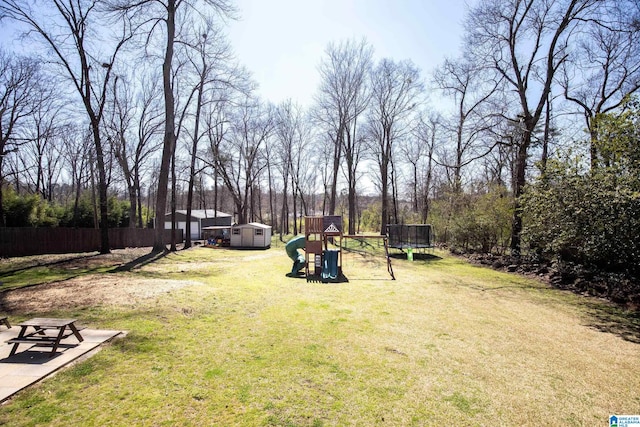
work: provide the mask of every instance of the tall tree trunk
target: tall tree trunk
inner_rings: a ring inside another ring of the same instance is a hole
[[[345,150],[345,159],[347,164],[348,196],[348,234],[355,234],[356,218],[356,186],[355,153],[351,150]],[[352,137],[348,131],[346,136],[347,140],[347,146],[352,147]],[[355,138],[354,134],[353,138]]]
[[[90,168],[91,178],[91,192],[92,208],[94,228],[97,229],[99,228],[99,221],[97,204],[96,197],[96,190],[95,175],[94,164],[92,160]]]
[[[99,208],[100,218],[99,226],[101,238],[100,253],[103,254],[110,254],[108,214],[108,201],[106,172],[104,160],[104,155],[101,141],[99,124],[96,118],[92,117],[91,123],[95,149],[96,151],[96,159],[98,171]]]
[[[432,176],[432,157],[433,153],[432,148],[430,148],[429,153],[429,157],[427,165],[427,176],[424,184],[423,197],[424,202],[422,222],[427,223],[430,207],[429,195],[431,186]],[[433,140],[435,140],[435,136],[432,136]],[[434,146],[432,143],[431,147],[433,147]]]
[[[355,178],[349,183],[348,198],[348,234],[355,234],[356,230],[357,216],[356,189],[355,184],[356,186]]]
[[[204,79],[206,71],[206,64],[205,66],[205,70],[202,71],[200,83],[198,90],[197,102],[196,107],[194,129],[194,133],[192,143],[192,149],[190,163],[187,199],[187,217],[184,249],[190,248],[192,246],[191,237],[191,223],[190,219],[192,210],[194,181],[196,177],[195,169],[199,136],[199,125],[202,106],[202,102],[204,83]]]
[[[0,146],[0,227],[5,227],[6,225],[5,211],[3,205],[4,197],[3,193],[4,185],[4,175],[2,172],[3,168],[4,152],[4,142]]]
[[[217,211],[219,210],[218,201],[218,184],[217,186],[218,178],[218,172],[216,167],[214,170],[214,211],[217,218]]]
[[[524,187],[526,183],[526,175],[527,153],[531,140],[531,132],[525,132],[523,136],[523,140],[519,148],[516,159],[514,179],[514,200],[515,200],[512,224],[511,242],[510,247],[513,256],[518,256],[521,254],[521,234],[523,227],[520,197],[523,193]]]
[[[592,120],[591,128],[589,132],[590,136],[590,166],[592,171],[595,171],[598,167],[598,150],[597,143],[599,136],[598,128],[597,127],[597,123],[593,123],[596,122]]]
[[[412,172],[413,180],[411,184],[412,190],[412,210],[416,215],[419,211],[419,206],[418,199],[419,201],[418,192],[418,172],[417,165],[415,162],[412,166]]]
[[[383,155],[381,166],[381,227],[380,234],[386,234],[387,223],[389,219],[388,206],[388,159],[386,159],[386,155]]]
[[[257,199],[257,218],[259,222],[264,223],[265,223],[265,221],[263,215],[263,197],[262,188],[260,184],[262,180],[259,180],[256,187],[257,193],[258,194]]]
[[[549,93],[547,100],[545,114],[544,134],[542,143],[541,166],[541,172],[543,176],[546,175],[546,169],[548,157],[548,150],[549,142],[551,135],[551,97]]]
[[[280,237],[281,242],[282,240],[283,234],[288,234],[289,232],[288,215],[289,217],[288,202],[288,171],[283,174],[284,179],[283,180],[283,200],[282,205],[281,216],[280,220],[281,222]]]
[[[171,232],[170,247],[170,251],[174,252],[177,251],[176,240],[177,240],[176,231],[176,205],[177,189],[176,164],[175,166],[176,159],[175,152],[176,144],[174,143],[173,147],[174,149],[172,154],[171,169],[171,197],[170,201],[171,205]],[[185,222],[189,223],[191,219],[187,217]]]
[[[391,174],[390,173],[391,178],[392,202],[393,209],[394,223],[404,223],[404,217],[401,221],[398,208],[398,193],[396,179],[395,169],[393,159],[393,157],[390,158]]]
[[[142,199],[139,172],[137,166],[134,172],[134,183],[136,196],[137,210],[137,216],[136,220],[139,228],[144,228],[142,214]]]
[[[267,175],[268,183],[269,191],[268,189],[269,197],[269,205],[270,223],[272,227],[277,228],[278,224],[277,219],[277,214],[274,208],[274,197],[273,184],[271,170],[271,166],[272,165],[268,164],[267,169]]]
[[[297,195],[298,191],[294,182],[293,176],[291,177],[292,181],[292,196],[293,230],[293,234],[296,235],[298,234],[298,228],[297,219],[298,221],[297,212]]]
[[[129,213],[129,228],[136,228],[137,218],[137,203],[136,190],[133,184],[128,186],[129,204],[130,202]]]
[[[337,192],[337,183],[340,164],[341,158],[342,136],[341,135],[342,131],[340,128],[336,137],[336,142],[334,146],[333,166],[332,173],[333,173],[332,178],[330,192],[328,214],[331,215],[335,215]]]
[[[154,245],[152,251],[156,253],[167,250],[164,243],[164,227],[170,165],[175,141],[175,111],[174,98],[171,80],[172,59],[173,57],[175,33],[175,14],[176,0],[167,0],[167,42],[163,67],[163,86],[165,105],[165,129],[163,143],[163,149],[158,181],[158,188],[156,198],[156,216]]]
[[[381,231],[380,229],[381,234],[386,234],[386,230],[389,219],[389,202],[388,197],[389,175],[389,171],[390,155],[389,151],[390,145],[390,136],[386,127],[384,128],[382,138],[382,149],[380,162],[381,182]]]

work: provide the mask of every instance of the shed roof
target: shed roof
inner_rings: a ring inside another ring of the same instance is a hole
[[[233,228],[248,228],[271,229],[272,227],[268,225],[260,223],[254,222],[246,224],[234,225]]]

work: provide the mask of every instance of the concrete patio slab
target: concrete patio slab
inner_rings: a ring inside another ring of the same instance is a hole
[[[6,343],[7,340],[14,338],[18,335],[20,328],[13,326],[10,330],[0,326],[0,402],[4,401],[19,391],[53,374],[63,367],[96,349],[103,343],[109,341],[119,335],[126,335],[124,331],[86,329],[80,330],[84,341],[80,343],[73,335],[63,340],[55,353],[51,356],[51,347],[47,347],[29,344],[20,344],[14,356],[9,356],[13,344]]]

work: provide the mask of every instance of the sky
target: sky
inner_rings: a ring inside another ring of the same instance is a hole
[[[431,72],[447,58],[459,56],[462,39],[464,14],[468,3],[476,0],[232,0],[238,10],[239,19],[227,21],[227,32],[238,61],[248,68],[259,85],[259,93],[264,99],[277,103],[290,98],[305,107],[310,106],[319,84],[318,66],[329,43],[352,39],[359,41],[364,38],[374,47],[374,59],[389,58],[396,60],[411,59],[422,71],[423,77],[429,78]],[[14,36],[11,26],[4,22],[0,31],[0,37]]]
[[[431,72],[447,58],[458,57],[461,47],[466,0],[235,0],[241,19],[229,23],[227,31],[238,60],[250,70],[259,85],[259,93],[264,99],[277,103],[289,98],[305,107],[310,106],[319,84],[318,66],[329,43],[353,38],[359,41],[363,37],[374,47],[374,59],[387,58],[398,60],[411,59],[422,71],[423,77],[428,78]]]

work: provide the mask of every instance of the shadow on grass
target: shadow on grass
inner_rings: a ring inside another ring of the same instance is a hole
[[[135,269],[139,268],[157,261],[165,257],[170,252],[166,251],[161,252],[152,252],[146,255],[140,257],[120,266],[116,267],[108,272],[114,273],[121,272],[129,272]]]
[[[580,308],[584,315],[585,321],[584,325],[588,327],[602,332],[616,335],[625,340],[633,343],[640,344],[640,310],[621,306],[614,303],[596,299],[594,297],[579,295],[575,305]],[[483,292],[494,291],[510,288],[514,289],[531,290],[543,292],[555,292],[559,290],[549,285],[536,286],[518,283],[519,284],[492,287],[470,286],[472,288]],[[567,302],[567,304],[574,304]]]
[[[337,277],[333,278],[324,278],[320,275],[310,275],[305,277],[308,283],[313,283],[333,284],[338,283],[348,283],[349,281],[347,277],[344,274],[340,273]]]
[[[50,267],[58,265],[61,265],[75,261],[91,259],[100,256],[100,254],[96,254],[92,255],[84,255],[65,258],[49,262],[38,263],[32,264],[28,264],[22,267],[11,270],[0,272],[0,278],[10,276],[22,272],[42,267]]]
[[[413,252],[413,261],[425,261],[430,262],[439,261],[443,259],[437,255],[426,253],[419,253]],[[393,259],[403,260],[407,260],[407,253],[392,253],[388,256]]]
[[[585,326],[602,332],[616,335],[625,340],[633,343],[640,344],[640,310],[627,308],[613,303],[595,299],[589,296],[579,296],[579,300],[575,305],[579,307],[584,314],[585,320]],[[554,292],[558,289],[550,286],[537,286],[518,283],[519,284],[490,287],[468,286],[474,289],[484,292],[496,291],[509,288],[513,289],[530,290],[542,292]]]
[[[640,311],[627,309],[610,304],[597,301],[586,301],[582,304],[585,309],[585,312],[588,316],[587,326],[602,332],[609,333],[616,335],[627,341],[640,344]]]

